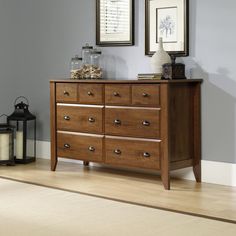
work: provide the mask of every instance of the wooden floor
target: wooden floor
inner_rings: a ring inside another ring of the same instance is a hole
[[[92,197],[80,194],[62,191],[8,180],[0,179],[1,198],[0,205],[0,236],[50,236],[54,235],[59,236],[126,236],[155,236],[159,235],[164,236],[187,236],[191,235],[210,236],[208,235],[220,236],[224,235],[231,236],[235,236],[236,228],[236,224],[228,223],[165,211],[107,200],[100,198]]]
[[[199,184],[193,181],[179,180],[171,180],[171,191],[164,190],[160,178],[155,175],[151,175],[112,169],[104,167],[85,167],[80,164],[68,163],[59,161],[57,171],[52,173],[50,170],[50,164],[48,160],[38,159],[36,163],[25,165],[19,165],[11,167],[4,166],[0,166],[0,176],[3,177],[27,182],[31,182],[35,184],[48,186],[61,189],[88,194],[111,199],[121,201],[162,209],[209,217],[215,219],[232,222],[236,223],[236,188],[224,186],[203,183]]]

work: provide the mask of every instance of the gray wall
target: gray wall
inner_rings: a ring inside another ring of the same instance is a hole
[[[95,45],[95,0],[0,0],[0,108],[1,113],[10,113],[13,109],[12,105],[15,97],[23,94],[29,98],[31,111],[38,116],[38,140],[49,140],[49,79],[68,77],[69,73],[69,62],[71,57],[80,51],[81,46],[87,42]],[[190,0],[190,57],[183,59],[187,69],[187,76],[191,73],[194,78],[204,78],[204,83],[202,89],[202,125],[203,159],[216,161],[236,163],[236,150],[235,146],[236,138],[236,117],[235,113],[236,79],[236,70],[234,57],[236,49],[236,33],[234,29],[236,2],[235,0]],[[106,76],[111,78],[134,79],[138,73],[149,72],[149,66],[150,58],[144,56],[144,0],[136,0],[135,46],[129,47],[115,47],[103,48],[103,53],[106,57]]]

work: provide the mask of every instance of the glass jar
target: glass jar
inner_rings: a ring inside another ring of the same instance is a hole
[[[101,59],[101,56],[102,52],[100,50],[96,49],[95,49],[91,51],[90,60],[90,75],[91,79],[101,79],[102,77]]]
[[[70,78],[73,79],[82,79],[82,69],[81,71],[82,58],[81,58],[77,55],[71,59],[70,72]]]
[[[82,64],[84,65],[88,65],[90,62],[90,56],[91,52],[93,49],[94,48],[87,43],[86,45],[82,47]]]

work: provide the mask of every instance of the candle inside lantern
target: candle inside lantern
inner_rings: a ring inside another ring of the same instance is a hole
[[[4,161],[5,160],[9,160],[10,158],[10,147],[9,149],[10,135],[8,134],[0,134],[0,160]]]
[[[16,134],[16,159],[23,159],[23,132],[21,131],[17,131]]]

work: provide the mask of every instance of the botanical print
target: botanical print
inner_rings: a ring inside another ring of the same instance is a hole
[[[157,28],[156,32],[157,32],[156,42],[158,43],[159,36],[163,38],[163,42],[177,42],[177,7],[169,7],[167,8],[157,8],[156,11],[156,16],[157,22],[156,26]]]

